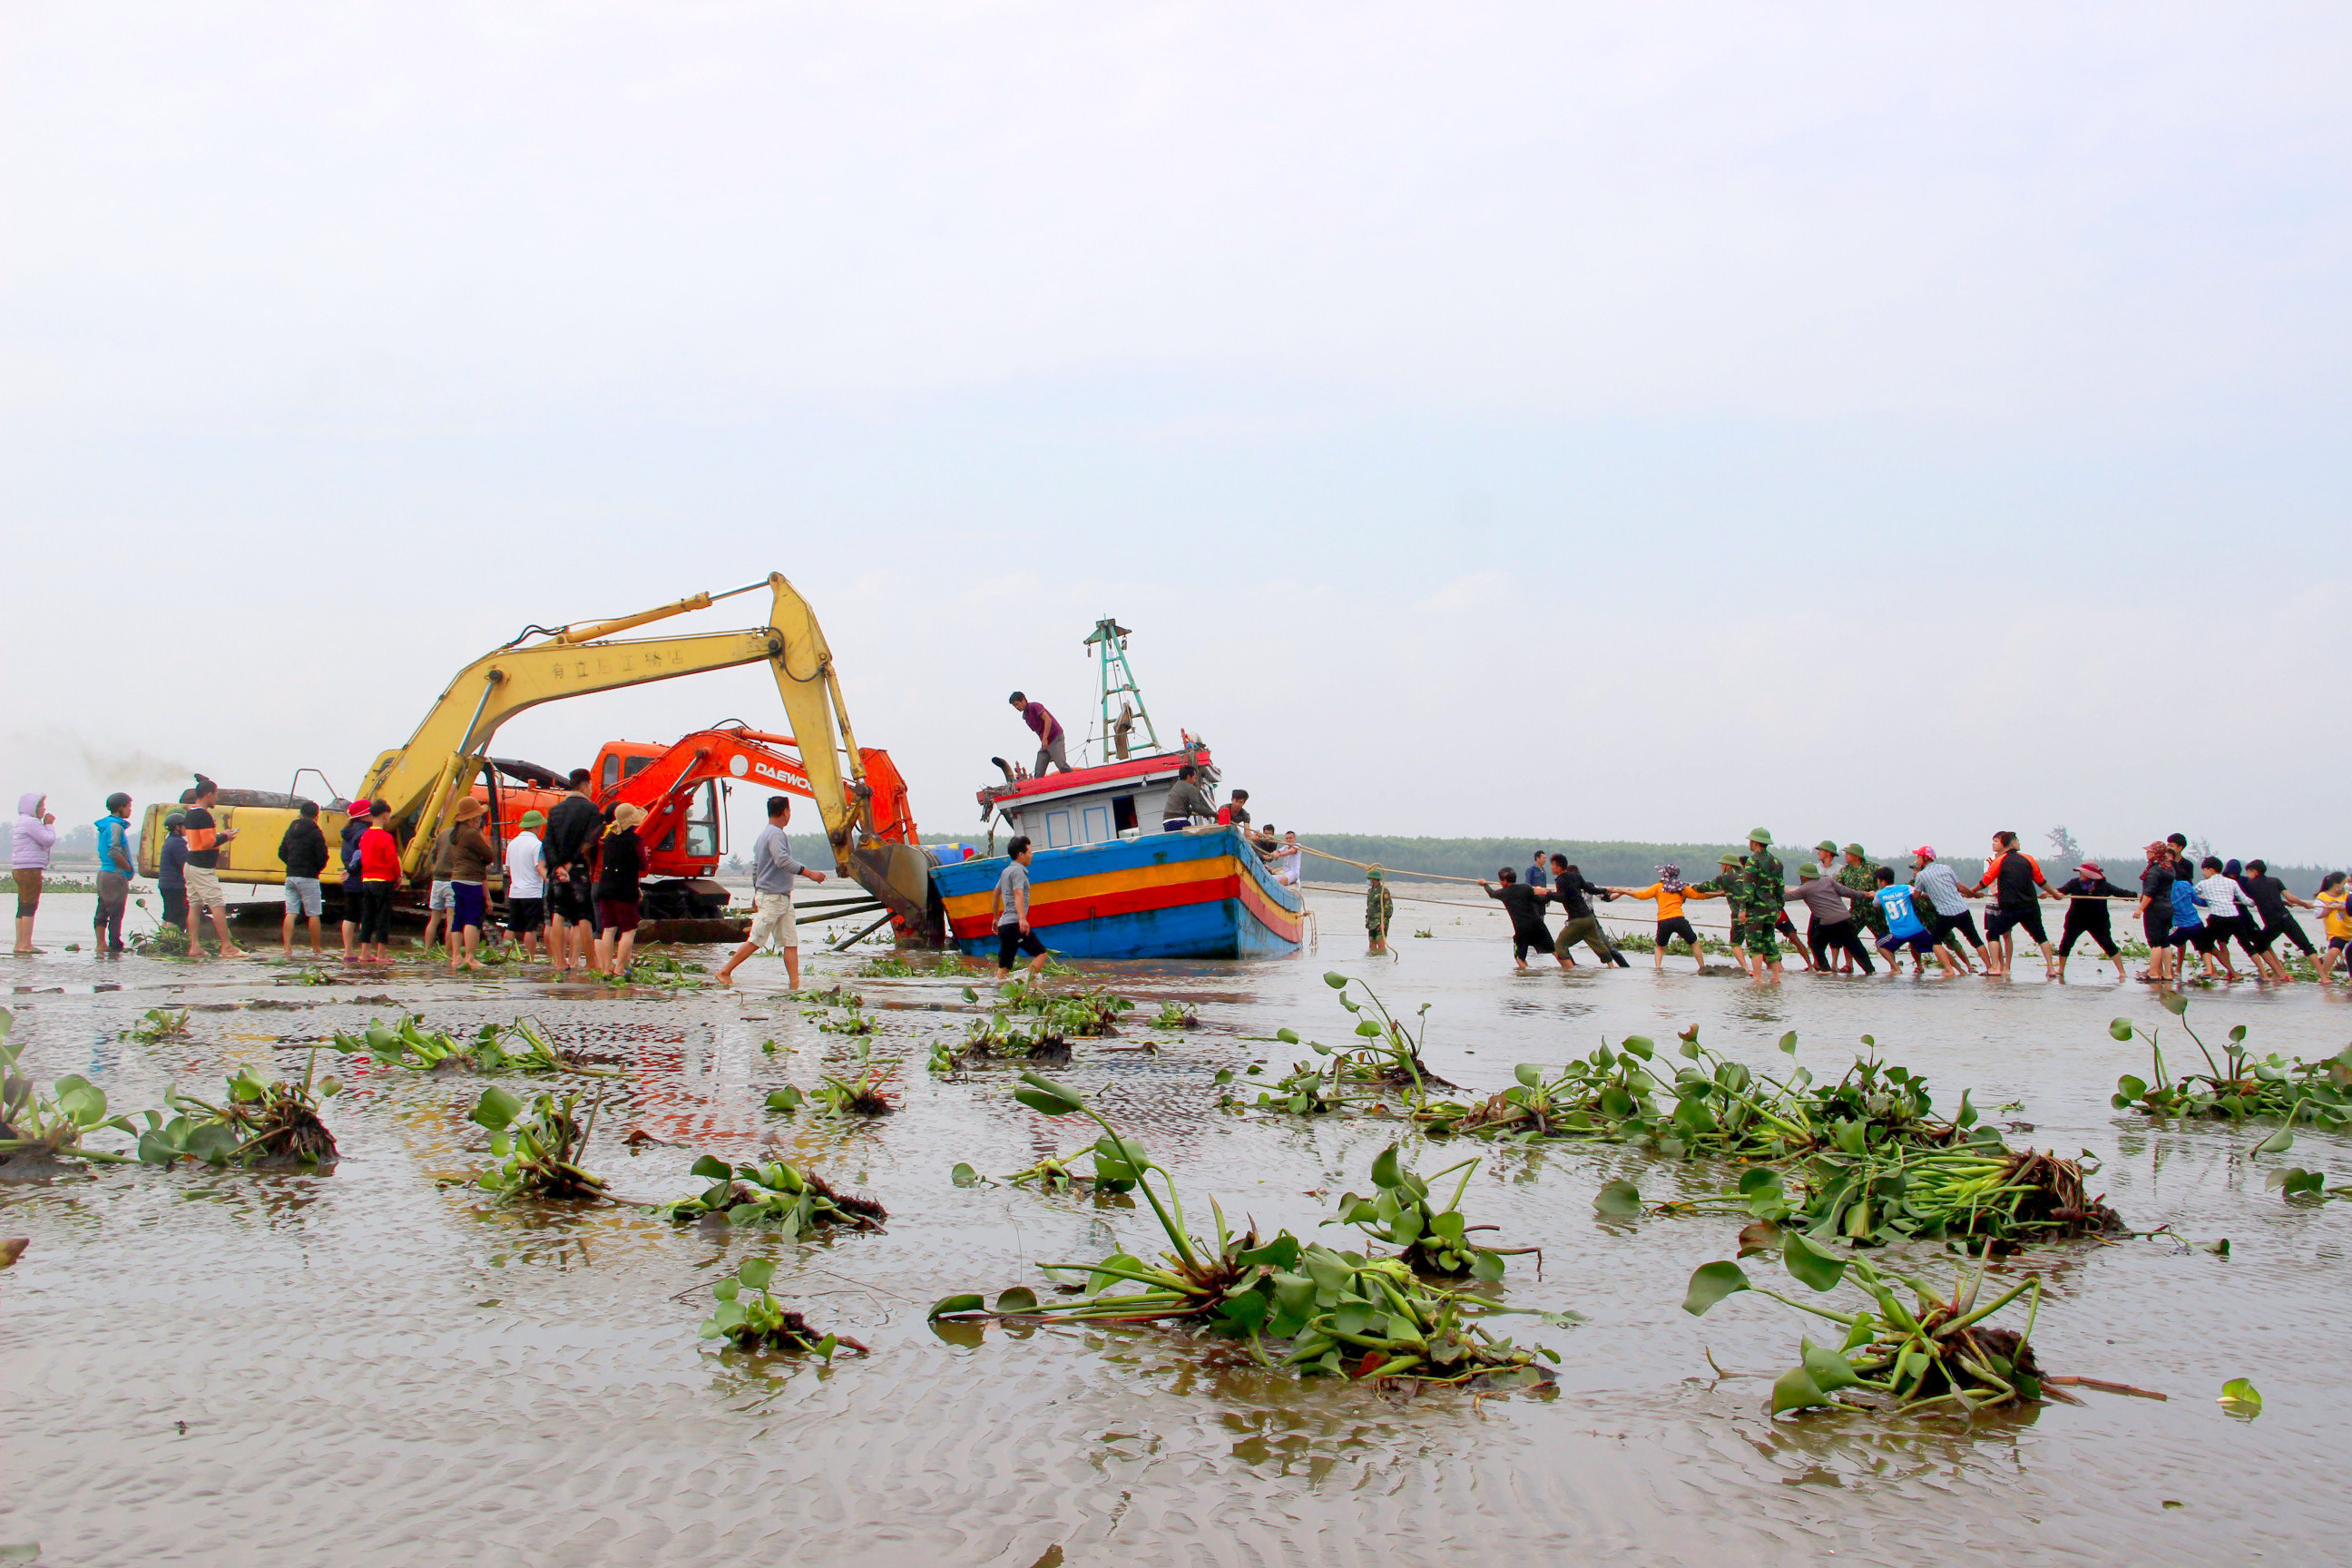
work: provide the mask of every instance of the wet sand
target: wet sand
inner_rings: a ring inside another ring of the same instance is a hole
[[[2136,1226],[2232,1242],[2226,1258],[2162,1239],[2072,1244],[2032,1255],[2052,1285],[2035,1334],[2045,1367],[2166,1391],[2168,1404],[2105,1396],[1962,1426],[1859,1415],[1766,1420],[1768,1380],[1792,1361],[1803,1321],[1769,1300],[1738,1297],[1699,1321],[1678,1310],[1691,1268],[1732,1254],[1735,1219],[1595,1220],[1594,1190],[1622,1173],[1653,1198],[1717,1187],[1716,1173],[1605,1147],[1488,1151],[1465,1205],[1545,1258],[1513,1260],[1508,1300],[1586,1319],[1523,1333],[1563,1354],[1556,1397],[1417,1396],[1235,1370],[1215,1347],[1162,1332],[935,1334],[923,1310],[945,1293],[1043,1283],[1033,1266],[1151,1244],[1147,1210],[949,1180],[958,1161],[998,1176],[1087,1140],[1012,1101],[1008,1070],[936,1079],[922,1061],[969,1010],[956,980],[852,980],[883,1022],[875,1057],[901,1062],[898,1113],[853,1129],[762,1110],[769,1090],[843,1066],[854,1047],[782,999],[782,962],[755,959],[740,990],[622,994],[511,974],[469,984],[414,963],[343,986],[280,985],[281,967],[93,960],[84,899],[44,905],[45,955],[5,970],[31,1074],[85,1073],[122,1110],[159,1103],[168,1081],[209,1094],[240,1064],[298,1074],[310,1041],[408,1009],[453,1032],[521,1015],[627,1063],[586,1163],[625,1195],[668,1200],[698,1189],[691,1160],[772,1149],[889,1205],[887,1232],[787,1247],[767,1234],[667,1226],[635,1210],[515,1206],[458,1184],[487,1163],[486,1135],[466,1119],[481,1082],[331,1058],[350,1087],[325,1110],[344,1157],[330,1174],[130,1169],[0,1188],[0,1230],[32,1246],[0,1279],[0,1546],[36,1542],[53,1563],[978,1564],[1290,1564],[1569,1563],[1621,1552],[1638,1563],[1905,1563],[1965,1551],[2032,1563],[2340,1560],[2351,1377],[2338,1346],[2352,1209],[2288,1207],[2242,1155],[2257,1133],[2154,1125],[2107,1105],[2116,1077],[2146,1058],[2105,1032],[2113,1016],[2170,1024],[2149,991],[2078,960],[2074,981],[1869,982],[1792,975],[1778,989],[1670,968],[1513,973],[1498,921],[1403,909],[1394,960],[1363,954],[1360,899],[1317,895],[1321,949],[1289,961],[1092,968],[1148,1013],[1171,997],[1198,1005],[1201,1030],[1123,1029],[1158,1055],[1112,1054],[1085,1041],[1059,1077],[1087,1091],[1174,1171],[1188,1203],[1308,1234],[1390,1137],[1378,1123],[1257,1121],[1215,1110],[1215,1070],[1298,1055],[1265,1038],[1283,1024],[1332,1040],[1348,1026],[1321,973],[1363,975],[1402,1014],[1428,1002],[1431,1065],[1477,1090],[1615,1037],[1698,1026],[1715,1048],[1756,1062],[1790,1028],[1817,1074],[1842,1070],[1860,1033],[1930,1079],[1941,1105],[2022,1103],[2011,1141],[2100,1159],[2094,1185]],[[695,1337],[711,1281],[748,1255],[778,1259],[777,1294],[876,1352],[823,1364],[716,1353]],[[2247,984],[2195,997],[2191,1018],[2289,1054],[2332,1054],[2352,1032],[2343,996]],[[147,1007],[193,1006],[188,1037],[143,1046],[126,1034]],[[2286,1163],[2352,1173],[2342,1140],[2301,1131]],[[2240,1375],[2268,1397],[2259,1420],[2231,1420],[2214,1397]],[[856,961],[814,958],[817,984]],[[631,1128],[678,1145],[625,1146]]]

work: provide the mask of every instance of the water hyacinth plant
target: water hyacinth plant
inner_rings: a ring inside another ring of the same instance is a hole
[[[343,1054],[364,1054],[379,1063],[423,1072],[447,1069],[484,1073],[563,1074],[619,1078],[622,1070],[596,1064],[574,1048],[553,1043],[534,1020],[520,1018],[506,1024],[484,1023],[471,1037],[461,1039],[446,1032],[425,1027],[420,1015],[404,1015],[392,1026],[373,1019],[359,1033],[336,1032],[327,1044]]]
[[[714,1310],[697,1331],[703,1340],[725,1340],[734,1348],[744,1351],[813,1353],[829,1362],[838,1350],[846,1349],[863,1357],[871,1353],[859,1341],[812,1329],[799,1311],[783,1307],[770,1292],[776,1265],[768,1259],[748,1258],[713,1286]]]
[[[1076,1290],[1075,1300],[1044,1304],[1024,1286],[1002,1291],[992,1306],[978,1293],[946,1297],[930,1310],[933,1321],[1003,1320],[1108,1324],[1186,1324],[1244,1343],[1255,1363],[1297,1373],[1392,1378],[1506,1388],[1548,1381],[1538,1358],[1558,1359],[1552,1352],[1491,1335],[1482,1321],[1501,1310],[1475,1297],[1429,1283],[1400,1258],[1376,1258],[1303,1242],[1285,1231],[1261,1245],[1254,1229],[1235,1235],[1215,1205],[1213,1237],[1193,1237],[1169,1173],[1072,1090],[1032,1072],[1015,1092],[1022,1102],[1047,1116],[1084,1114],[1103,1130],[1093,1150],[1096,1172],[1131,1181],[1158,1220],[1170,1249],[1150,1259],[1119,1252],[1093,1264],[1045,1265],[1045,1273]]]
[[[1480,1161],[1465,1160],[1425,1178],[1404,1166],[1400,1145],[1391,1144],[1373,1160],[1370,1173],[1375,1194],[1366,1198],[1349,1192],[1339,1199],[1338,1216],[1323,1223],[1353,1225],[1374,1240],[1402,1248],[1402,1260],[1418,1272],[1495,1281],[1505,1276],[1507,1257],[1538,1251],[1533,1247],[1494,1248],[1470,1239],[1470,1233],[1497,1227],[1468,1225],[1458,1205]],[[1432,1205],[1432,1184],[1459,1171],[1463,1174],[1443,1208]]]
[[[170,1009],[154,1006],[142,1014],[141,1021],[129,1031],[130,1037],[142,1043],[155,1043],[165,1039],[185,1037],[190,1015],[187,1008]]]
[[[758,1162],[734,1165],[713,1155],[703,1155],[693,1163],[692,1173],[711,1183],[703,1193],[656,1208],[658,1216],[677,1222],[710,1219],[735,1226],[775,1226],[788,1241],[830,1229],[878,1230],[888,1216],[886,1207],[877,1201],[838,1193],[822,1176],[803,1172],[785,1162]]]
[[[1838,1325],[1844,1332],[1832,1347],[1801,1340],[1800,1362],[1775,1379],[1770,1405],[1773,1414],[1864,1401],[1904,1415],[1934,1411],[1957,1414],[2040,1400],[2050,1394],[2029,1342],[2041,1298],[2041,1278],[2030,1275],[1989,1301],[1978,1303],[1987,1268],[1964,1269],[1948,1289],[1913,1276],[1873,1268],[1865,1259],[1841,1259],[1791,1231],[1779,1238],[1787,1272],[1816,1292],[1829,1292],[1843,1283],[1860,1291],[1866,1304],[1844,1312],[1791,1298],[1756,1284],[1736,1261],[1709,1262],[1694,1271],[1683,1307],[1699,1316],[1733,1294],[1751,1290]],[[1992,1328],[1986,1320],[2022,1299],[2027,1314],[2021,1329]]]
[[[337,1159],[337,1142],[318,1114],[320,1100],[334,1097],[341,1086],[335,1079],[315,1079],[315,1047],[299,1081],[266,1079],[249,1067],[227,1078],[223,1100],[217,1104],[172,1089],[165,1098],[175,1115],[167,1120],[154,1110],[143,1113],[148,1125],[139,1135],[137,1156],[142,1162],[167,1166],[184,1157],[216,1165],[317,1165]]]
[[[490,1150],[499,1162],[477,1177],[480,1188],[509,1196],[557,1200],[593,1199],[606,1196],[605,1184],[580,1164],[601,1100],[591,1105],[584,1121],[576,1114],[580,1091],[539,1094],[529,1103],[496,1085],[485,1089],[469,1119],[491,1131]]]
[[[2318,1062],[2284,1058],[2274,1053],[2258,1058],[2244,1046],[2248,1032],[2244,1025],[2231,1026],[2218,1059],[2186,1018],[2187,998],[2168,994],[2161,1002],[2177,1017],[2208,1067],[2204,1074],[2171,1075],[2155,1028],[2144,1028],[2121,1016],[2111,1021],[2110,1037],[2123,1043],[2138,1037],[2149,1047],[2152,1079],[2121,1075],[2111,1102],[2116,1110],[2136,1109],[2147,1115],[2222,1119],[2282,1118],[2288,1125],[2259,1146],[2258,1152],[2278,1152],[2291,1144],[2291,1126],[2297,1118],[2336,1131],[2352,1125],[2352,1047]]]
[[[20,1051],[9,1039],[15,1017],[8,1010],[0,1007],[0,1163],[74,1161],[101,1163],[131,1163],[136,1156],[93,1149],[82,1142],[87,1136],[105,1129],[135,1134],[136,1130],[127,1117],[109,1114],[105,1092],[77,1073],[58,1079],[47,1094],[41,1093],[31,1080],[16,1072]]]

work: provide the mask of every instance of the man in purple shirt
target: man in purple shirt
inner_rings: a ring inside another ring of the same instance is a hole
[[[1049,763],[1066,772],[1073,771],[1066,758],[1064,728],[1041,703],[1028,700],[1023,692],[1015,690],[1009,698],[1010,704],[1021,711],[1025,723],[1038,736],[1039,749],[1033,773],[1034,776],[1044,777],[1048,771]]]

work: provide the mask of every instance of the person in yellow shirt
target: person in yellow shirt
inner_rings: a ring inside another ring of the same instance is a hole
[[[2352,887],[2347,885],[2345,872],[2329,872],[2323,879],[2313,905],[2320,913],[2326,942],[2325,951],[2319,954],[2321,983],[2331,983],[2337,960],[2352,943],[2352,910],[2347,910],[2347,900],[2352,899]]]
[[[1658,866],[1658,880],[1643,888],[1612,888],[1607,890],[1621,897],[1656,903],[1655,945],[1654,951],[1654,967],[1662,971],[1668,942],[1677,935],[1688,943],[1699,973],[1706,971],[1698,934],[1683,911],[1686,900],[1723,897],[1723,893],[1685,884],[1675,864]]]

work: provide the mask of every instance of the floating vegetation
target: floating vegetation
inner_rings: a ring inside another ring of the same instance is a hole
[[[854,1010],[862,1006],[862,996],[837,984],[824,990],[807,990],[786,994],[787,1000],[813,1003],[826,1006],[845,1006]],[[804,1016],[818,1016],[814,1013],[803,1013]]]
[[[249,1067],[226,1079],[225,1099],[217,1104],[173,1090],[167,1092],[167,1103],[177,1114],[167,1121],[157,1111],[143,1112],[149,1126],[139,1136],[136,1158],[145,1163],[167,1166],[184,1157],[216,1165],[317,1165],[338,1158],[336,1141],[318,1114],[320,1100],[335,1095],[341,1087],[335,1079],[314,1079],[316,1049],[312,1050],[300,1081],[266,1079]]]
[[[822,1177],[780,1161],[731,1165],[719,1157],[706,1154],[694,1162],[691,1173],[710,1180],[711,1185],[699,1194],[655,1208],[660,1217],[674,1221],[712,1219],[737,1226],[767,1225],[778,1227],[788,1241],[835,1227],[864,1231],[878,1229],[888,1217],[886,1208],[877,1201],[838,1193]]]
[[[2322,1061],[2290,1060],[2274,1054],[2258,1058],[2245,1047],[2246,1026],[2232,1026],[2218,1059],[2186,1018],[2187,999],[2168,994],[2161,1001],[2178,1018],[2207,1065],[2205,1074],[2171,1075],[2154,1028],[2144,1029],[2124,1017],[2113,1019],[2108,1031],[2116,1041],[2143,1040],[2150,1047],[2153,1080],[2128,1074],[2120,1077],[2111,1103],[2117,1110],[2137,1109],[2148,1115],[2223,1119],[2281,1118],[2288,1125],[2256,1147],[2258,1152],[2279,1152],[2292,1143],[2290,1130],[2296,1117],[2334,1131],[2352,1126],[2352,1047]]]
[[[1196,1009],[1193,1005],[1171,1000],[1163,1004],[1150,1021],[1150,1026],[1160,1029],[1194,1029],[1202,1026]]]
[[[188,956],[189,933],[176,923],[164,922],[152,931],[132,933],[127,943],[131,952],[142,957],[184,961]]]
[[[871,1036],[877,1031],[878,1020],[860,1010],[859,999],[852,996],[841,1015],[832,1016],[824,1009],[804,1010],[803,1016],[818,1020],[817,1026],[820,1031],[856,1037]]]
[[[870,1065],[852,1079],[826,1075],[810,1097],[827,1113],[837,1116],[878,1116],[890,1113],[897,1109],[883,1092],[893,1070],[884,1064]]]
[[[2352,1198],[2352,1185],[2340,1184],[2332,1188],[2326,1187],[2325,1173],[2296,1167],[2286,1167],[2271,1171],[2266,1177],[2266,1189],[2281,1191],[2283,1199],[2289,1202],[2305,1201],[2313,1203]]]
[[[1244,1343],[1252,1361],[1269,1369],[1353,1378],[1409,1378],[1454,1385],[1479,1382],[1495,1388],[1534,1385],[1549,1380],[1537,1358],[1558,1360],[1552,1352],[1491,1336],[1481,1321],[1502,1311],[1484,1300],[1427,1282],[1402,1258],[1375,1258],[1302,1242],[1286,1231],[1261,1246],[1254,1229],[1235,1236],[1216,1205],[1213,1240],[1192,1236],[1170,1173],[1072,1090],[1029,1072],[1015,1097],[1046,1116],[1085,1114],[1103,1130],[1092,1151],[1097,1173],[1132,1181],[1160,1223],[1170,1249],[1150,1260],[1119,1252],[1095,1263],[1045,1265],[1045,1273],[1077,1291],[1076,1300],[1043,1305],[1028,1288],[1009,1288],[990,1303],[981,1294],[950,1295],[931,1307],[931,1321],[1186,1324]]]
[[[373,1019],[359,1033],[336,1032],[326,1043],[343,1054],[366,1054],[380,1064],[429,1072],[445,1068],[485,1073],[570,1074],[601,1077],[624,1077],[621,1069],[599,1065],[576,1049],[553,1043],[534,1020],[519,1018],[508,1024],[485,1023],[467,1039],[425,1027],[420,1015],[404,1015],[391,1026]]]
[[[776,1265],[768,1259],[750,1258],[740,1264],[734,1273],[716,1282],[711,1290],[716,1302],[711,1317],[699,1325],[698,1337],[708,1340],[724,1339],[735,1348],[747,1351],[813,1353],[829,1362],[838,1350],[848,1350],[862,1357],[871,1354],[866,1346],[853,1339],[813,1330],[799,1311],[783,1307],[770,1291]]]
[[[1132,1000],[1102,987],[1078,992],[1054,992],[1023,978],[1013,978],[1000,986],[996,1007],[1006,1012],[1028,1016],[1038,1021],[1038,1032],[1078,1038],[1102,1037],[1118,1034],[1118,1019],[1136,1006]],[[967,987],[966,1000],[978,1000],[977,991]]]
[[[796,1087],[789,1084],[770,1093],[765,1099],[764,1108],[772,1112],[790,1115],[806,1103],[807,1096]]]
[[[131,1163],[137,1156],[86,1147],[84,1138],[103,1129],[135,1134],[137,1131],[125,1116],[109,1115],[106,1093],[80,1075],[69,1074],[56,1080],[47,1095],[16,1070],[21,1050],[9,1040],[15,1016],[0,1007],[0,1164],[77,1161],[103,1163]]]
[[[625,969],[618,973],[608,973],[592,969],[586,972],[585,977],[616,988],[665,989],[673,991],[700,988],[709,983],[706,965],[679,959],[670,954],[635,950]]]
[[[188,1008],[171,1009],[154,1006],[142,1014],[141,1021],[128,1031],[130,1037],[142,1043],[155,1043],[169,1038],[183,1037],[187,1034],[190,1014]]]
[[[1878,1270],[1864,1259],[1838,1258],[1792,1231],[1778,1238],[1790,1274],[1818,1293],[1846,1284],[1860,1291],[1868,1304],[1855,1310],[1839,1311],[1788,1297],[1756,1284],[1736,1261],[1708,1262],[1693,1273],[1683,1307],[1699,1316],[1732,1294],[1751,1290],[1842,1326],[1845,1332],[1834,1348],[1801,1339],[1800,1363],[1779,1375],[1770,1395],[1772,1414],[1858,1403],[1908,1415],[1938,1410],[1966,1415],[1977,1410],[2030,1403],[2045,1397],[2045,1380],[2029,1343],[2042,1287],[2039,1275],[2027,1277],[1991,1300],[1977,1304],[1988,1268],[1963,1268],[1948,1291],[1909,1274]],[[1990,1328],[1985,1321],[2022,1297],[2027,1316],[2022,1329]],[[1897,1287],[1914,1298],[1907,1304]]]
[[[1472,1157],[1424,1179],[1403,1165],[1400,1145],[1391,1144],[1374,1159],[1370,1173],[1375,1193],[1368,1198],[1348,1192],[1339,1200],[1338,1216],[1323,1223],[1352,1225],[1373,1239],[1402,1248],[1402,1258],[1416,1271],[1455,1278],[1470,1276],[1490,1282],[1503,1279],[1507,1256],[1539,1251],[1534,1247],[1493,1248],[1468,1238],[1473,1230],[1495,1230],[1493,1226],[1470,1226],[1458,1205],[1480,1161]],[[1463,1176],[1443,1208],[1432,1205],[1432,1184],[1459,1170]]]
[[[1340,994],[1339,1004],[1356,1017],[1354,1043],[1336,1047],[1303,1038],[1293,1027],[1277,1028],[1274,1039],[1286,1045],[1306,1045],[1320,1060],[1300,1060],[1270,1089],[1261,1091],[1254,1102],[1227,1092],[1220,1094],[1219,1106],[1228,1110],[1257,1109],[1294,1115],[1325,1115],[1354,1102],[1381,1105],[1381,1094],[1349,1095],[1348,1085],[1402,1090],[1409,1104],[1423,1104],[1429,1090],[1457,1087],[1429,1069],[1421,1054],[1428,1005],[1418,1011],[1419,1030],[1408,1030],[1366,986],[1362,1002],[1347,994],[1351,979],[1337,973],[1326,973],[1324,982]],[[1237,1081],[1230,1069],[1221,1069],[1213,1080],[1223,1088]]]
[[[1617,1139],[1625,1136],[1629,1123],[1654,1123],[1660,1120],[1656,1097],[1662,1086],[1644,1065],[1654,1058],[1654,1046],[1644,1037],[1627,1038],[1618,1051],[1603,1044],[1587,1057],[1549,1071],[1533,1064],[1517,1065],[1513,1086],[1482,1101],[1435,1100],[1415,1107],[1413,1116],[1433,1134],[1475,1133],[1491,1138],[1556,1139]]]
[[[1056,1063],[1069,1061],[1072,1051],[1065,1036],[1042,1025],[1033,1031],[1014,1027],[1003,1015],[992,1015],[985,1018],[974,1018],[968,1022],[963,1038],[951,1049],[951,1058],[960,1068],[968,1056]]]
[[[1099,1194],[1125,1193],[1135,1188],[1137,1173],[1115,1142],[1110,1142],[1102,1161],[1096,1161],[1097,1151],[1106,1148],[1102,1142],[1060,1156],[1048,1155],[1032,1166],[1003,1178],[1008,1184],[1062,1194],[1086,1189]],[[1093,1169],[1084,1173],[1076,1168],[1079,1162],[1087,1162]]]
[[[491,1131],[490,1150],[499,1162],[477,1178],[480,1188],[509,1196],[562,1200],[604,1197],[606,1184],[578,1163],[593,1131],[598,1103],[591,1105],[584,1122],[576,1113],[580,1091],[539,1094],[529,1103],[495,1084],[485,1089],[469,1119]]]

